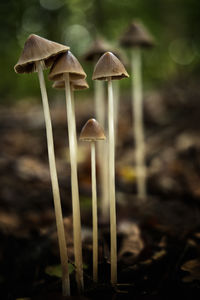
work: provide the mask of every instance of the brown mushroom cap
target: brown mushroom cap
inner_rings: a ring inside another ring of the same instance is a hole
[[[60,89],[64,89],[65,87],[65,81],[63,80],[56,80],[58,81],[54,81],[52,85],[53,88]]]
[[[68,73],[70,77],[70,81],[73,80],[83,79],[86,78],[86,74],[83,69],[81,65],[74,55],[69,51],[67,52],[62,54],[56,59],[51,68],[49,74],[48,78],[55,81],[58,80],[63,80],[63,74]]]
[[[94,61],[99,59],[103,54],[111,49],[111,47],[103,40],[99,38],[95,40],[94,41],[93,43],[87,52],[85,54],[83,58],[87,61]]]
[[[46,39],[34,34],[31,34],[26,41],[21,55],[17,63],[14,68],[16,73],[30,73],[36,71],[35,64],[35,62],[39,61],[43,61],[44,65],[46,68],[50,66],[51,66],[57,55],[61,53],[66,52],[70,49],[69,47]]]
[[[113,47],[107,43],[107,42],[100,38],[99,38],[95,40],[91,46],[88,51],[87,51],[83,57],[84,60],[89,61],[95,62],[106,52],[107,52],[111,51],[118,59],[122,61],[126,60],[125,54],[123,52],[123,54],[117,49],[113,49]]]
[[[142,23],[138,22],[132,22],[131,24],[122,36],[120,40],[120,44],[124,47],[129,47],[129,48],[138,46],[143,47],[152,47],[154,44],[154,40],[150,33],[147,30]]]
[[[92,79],[95,80],[107,80],[110,76],[112,80],[116,79],[121,79],[129,76],[124,66],[120,61],[114,54],[110,52],[106,52],[99,60],[96,65],[94,70]]]
[[[76,80],[70,81],[71,86],[72,84],[73,90],[83,90],[89,88],[89,86],[86,80],[84,79],[79,79],[81,80]],[[61,89],[65,88],[65,81],[61,80],[59,81],[55,81],[52,86],[54,88]]]
[[[89,86],[86,80],[85,79],[81,79],[79,80],[73,80],[70,82],[73,88],[73,90],[81,90],[88,89],[89,87]]]
[[[80,136],[80,140],[84,141],[93,142],[99,140],[104,140],[106,139],[103,128],[100,125],[95,119],[89,119],[84,126],[81,131]]]

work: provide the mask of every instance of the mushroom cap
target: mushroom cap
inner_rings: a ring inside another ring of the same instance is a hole
[[[71,86],[72,84],[73,90],[83,90],[89,88],[89,86],[86,80],[84,79],[79,79],[81,80],[76,80],[70,81]],[[61,80],[57,80],[59,81],[55,81],[52,86],[54,88],[61,89],[65,88],[65,81]]]
[[[154,46],[154,40],[152,36],[147,30],[142,23],[133,21],[131,24],[124,33],[121,37],[120,42],[121,46],[125,47],[129,47],[129,48],[138,46],[142,47],[146,47],[146,48]]]
[[[110,50],[111,48],[103,39],[99,38],[98,38],[96,39],[95,39],[88,51],[85,54],[83,58],[87,61],[93,61],[98,60],[101,56],[102,55],[106,52]]]
[[[88,89],[89,87],[88,83],[87,83],[86,79],[80,79],[78,80],[73,80],[70,82],[73,88],[73,90],[81,90]]]
[[[112,80],[116,79],[121,79],[129,76],[124,66],[121,62],[114,54],[110,52],[106,52],[98,61],[94,69],[93,75],[92,78],[94,80],[107,80],[110,76]]]
[[[90,119],[89,119],[83,127],[81,131],[79,139],[83,141],[93,142],[99,140],[104,140],[106,139],[103,128],[100,125],[94,118]]]
[[[65,87],[65,81],[63,80],[57,80],[53,82],[52,87],[58,89],[64,89]]]
[[[65,52],[67,52],[70,48],[67,46],[51,41],[34,34],[31,34],[26,41],[24,45],[24,48],[18,61],[14,68],[14,69],[16,73],[30,73],[36,71],[35,64],[35,62],[39,61],[43,61],[46,68],[52,65],[53,62],[58,54]]]
[[[64,80],[63,75],[63,74],[68,73],[70,78],[70,81],[73,80],[83,79],[86,78],[86,74],[83,69],[81,65],[74,55],[69,51],[67,52],[62,54],[56,59],[51,68],[49,73],[48,78],[51,80],[57,81],[58,80]]]

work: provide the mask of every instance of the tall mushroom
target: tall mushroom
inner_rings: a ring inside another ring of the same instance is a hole
[[[91,148],[91,163],[92,185],[92,208],[93,230],[93,279],[96,283],[98,280],[98,227],[97,206],[97,199],[96,178],[96,163],[95,146],[95,142],[99,140],[105,140],[105,136],[104,131],[103,129],[95,119],[89,119],[86,123],[82,129],[80,136],[80,140],[90,142]]]
[[[108,187],[108,167],[106,161],[104,157],[108,155],[107,144],[105,143],[98,143],[97,148],[97,156],[100,167],[101,194],[101,216],[104,221],[108,220],[109,214],[109,210]],[[107,125],[105,116],[106,112],[105,105],[104,84],[100,81],[94,81],[94,90],[95,112],[95,116],[99,123],[106,129]],[[104,39],[100,38],[96,38],[88,50],[83,57],[86,61],[91,62],[95,65],[100,57],[106,52],[111,50],[112,46],[107,43]],[[119,102],[119,85],[116,81],[113,87],[113,91],[115,98],[114,109],[115,129],[117,129],[118,112]],[[118,57],[119,55],[118,51],[113,53]]]
[[[120,40],[120,44],[124,47],[131,49],[132,61],[131,65],[132,73],[134,72],[134,76],[132,76],[132,108],[134,124],[133,123],[134,131],[133,129],[134,134],[136,149],[136,162],[137,184],[137,193],[139,198],[145,199],[147,194],[146,189],[146,177],[145,154],[145,150],[143,116],[143,105],[142,82],[142,76],[141,72],[142,68],[141,52],[141,48],[148,48],[153,46],[153,39],[141,23],[133,22],[128,28],[122,36]]]
[[[103,220],[107,220],[109,215],[109,210],[108,187],[108,170],[107,161],[103,158],[107,156],[107,143],[98,143],[97,148],[97,157],[100,168],[99,167],[100,181],[100,195],[101,203],[100,207],[101,211],[101,216]],[[94,81],[94,102],[95,117],[105,130],[107,126],[105,118],[106,109],[105,108],[105,98],[104,83],[100,81]],[[85,53],[84,58],[86,61],[91,62],[95,65],[100,57],[106,52],[110,50],[110,45],[101,38],[96,38],[91,45],[87,52]]]
[[[50,172],[53,194],[54,203],[59,245],[62,269],[62,287],[64,296],[70,295],[70,287],[68,267],[68,260],[66,244],[63,221],[58,181],[56,167],[54,148],[53,136],[51,120],[45,82],[43,74],[43,69],[49,67],[60,53],[67,52],[69,49],[69,47],[53,42],[33,34],[28,37],[25,43],[23,51],[17,63],[14,68],[17,73],[28,73],[37,72],[38,74],[40,86],[43,105],[44,115],[46,127],[47,141],[48,152]]]
[[[111,245],[111,283],[115,284],[117,281],[117,253],[116,220],[116,212],[115,189],[115,145],[114,138],[115,140],[114,125],[114,116],[113,95],[112,80],[118,80],[129,76],[125,69],[123,65],[115,55],[110,52],[106,52],[99,60],[96,65],[93,74],[93,80],[104,80],[108,82],[108,125],[109,137],[108,142],[109,150],[108,154],[109,178],[109,191],[110,213],[110,223]]]
[[[76,147],[77,143],[75,133],[75,118],[72,103],[70,83],[70,80],[85,79],[86,75],[77,59],[75,57],[69,50],[68,52],[60,55],[54,63],[51,68],[49,75],[49,79],[54,81],[59,80],[65,81],[66,104],[67,108],[68,129],[69,141],[70,158],[71,170],[71,179],[72,199],[73,221],[74,250],[76,271],[76,279],[79,290],[82,290],[84,285],[83,280],[83,273],[82,252],[81,229],[81,222],[80,209],[79,196],[78,181],[77,170]]]

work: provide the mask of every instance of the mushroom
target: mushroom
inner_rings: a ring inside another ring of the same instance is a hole
[[[91,148],[91,162],[92,184],[92,208],[93,230],[93,278],[94,282],[98,282],[98,227],[97,206],[97,199],[96,178],[96,163],[95,146],[95,142],[99,140],[105,140],[106,138],[103,129],[95,119],[89,119],[86,123],[82,129],[80,136],[80,140],[90,142]]]
[[[106,143],[98,143],[97,148],[97,156],[100,168],[99,169],[101,187],[100,191],[101,193],[101,206],[100,204],[101,212],[101,217],[103,220],[107,220],[109,215],[109,210],[108,187],[108,170],[107,161],[103,158],[106,157],[108,152]],[[106,129],[105,118],[105,98],[104,83],[101,81],[94,81],[94,101],[95,117],[102,126]],[[98,60],[105,52],[110,50],[110,46],[104,39],[100,38],[96,38],[88,50],[83,57],[86,61],[91,62],[95,65]]]
[[[75,133],[75,118],[72,103],[71,91],[70,84],[70,80],[85,79],[86,75],[82,67],[78,61],[72,53],[69,51],[63,54],[58,57],[52,66],[48,77],[51,80],[61,80],[65,82],[66,103],[67,109],[68,128],[69,144],[70,155],[71,173],[72,204],[73,216],[73,225],[74,245],[74,249],[76,272],[76,279],[79,290],[82,290],[84,285],[83,282],[83,273],[82,252],[81,229],[80,205],[79,200],[78,178],[77,173],[77,168],[76,147],[77,143]]]
[[[111,245],[111,283],[115,284],[117,281],[117,248],[116,225],[116,212],[115,189],[115,143],[114,141],[115,137],[114,130],[114,118],[113,97],[112,80],[118,80],[129,76],[125,69],[123,65],[115,55],[110,52],[106,52],[99,60],[96,65],[94,70],[92,80],[106,80],[108,83],[108,124],[109,138],[108,142],[109,148],[108,156],[109,178],[109,191],[110,213],[110,223]]]
[[[107,163],[104,157],[108,155],[107,145],[102,143],[98,143],[97,148],[97,154],[98,160],[100,167],[101,195],[101,216],[104,221],[108,220],[109,212],[108,188],[108,168]],[[105,100],[104,85],[102,81],[94,81],[94,89],[95,111],[95,117],[104,128],[106,128],[105,119]],[[95,64],[98,60],[105,52],[110,51],[112,47],[105,40],[101,38],[96,38],[88,50],[85,54],[83,58],[87,61],[91,62]],[[113,92],[115,97],[114,110],[115,130],[115,134],[117,131],[117,127],[119,100],[119,85],[117,81],[116,81],[113,87]],[[114,51],[115,54],[118,58],[119,54],[118,51]]]
[[[58,54],[69,51],[69,47],[53,42],[36,35],[32,34],[28,38],[25,43],[23,51],[17,63],[14,68],[17,73],[28,73],[37,72],[38,74],[40,86],[43,105],[44,115],[46,127],[47,142],[49,161],[50,172],[53,194],[54,203],[59,245],[62,269],[62,288],[64,296],[70,295],[70,285],[68,267],[68,260],[66,242],[64,229],[62,212],[60,199],[60,195],[57,175],[55,158],[53,136],[51,120],[47,95],[44,77],[43,72],[43,68],[46,68],[50,66],[58,55]]]
[[[142,83],[142,76],[141,71],[142,67],[141,54],[141,48],[148,48],[153,46],[153,39],[151,35],[147,31],[142,24],[137,22],[133,22],[122,36],[120,40],[120,44],[124,47],[131,49],[132,61],[131,65],[132,75],[134,71],[134,76],[132,76],[132,108],[134,124],[133,123],[134,131],[134,135],[136,147],[136,162],[137,184],[137,193],[139,198],[145,199],[147,194],[146,189],[146,177],[145,154],[145,150],[143,116],[143,106]]]

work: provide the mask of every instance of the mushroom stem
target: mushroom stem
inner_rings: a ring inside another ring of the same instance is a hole
[[[73,123],[72,121],[74,135],[76,147],[75,149],[76,151],[76,163],[77,161],[77,156],[78,152],[77,154],[78,149],[77,142],[76,124],[75,109],[74,93],[72,83],[70,86],[71,95],[72,111]]]
[[[91,142],[91,160],[92,188],[92,209],[93,229],[93,278],[94,282],[97,282],[98,280],[98,223],[97,218],[98,220],[97,213],[97,198],[96,179],[96,167],[95,142]]]
[[[94,81],[95,87],[95,114],[98,121],[104,128],[105,124],[105,113],[104,96],[104,82],[102,81]]]
[[[77,171],[76,150],[76,143],[75,139],[74,132],[75,125],[73,124],[75,119],[74,120],[71,96],[69,77],[69,73],[64,73],[65,87],[66,96],[67,116],[68,124],[69,146],[70,154],[71,174],[71,178],[72,200],[73,222],[74,249],[75,262],[76,270],[76,279],[78,288],[80,291],[83,290],[83,273],[82,252],[81,229],[80,206],[79,200],[78,181]]]
[[[100,175],[101,177],[101,185],[102,189],[101,202],[101,216],[103,221],[107,222],[109,219],[109,206],[108,183],[108,145],[106,141],[103,145],[102,144],[100,149],[101,149],[100,153],[101,155],[101,159],[104,158],[101,165],[102,167]]]
[[[115,145],[116,143],[117,137],[118,123],[118,119],[119,103],[119,92],[120,94],[119,81],[117,80],[115,80],[113,84],[113,92],[115,101],[114,102],[114,113],[115,135]]]
[[[52,128],[50,113],[48,100],[42,67],[41,62],[38,62],[36,66],[37,68],[40,86],[43,105],[44,115],[46,127],[47,140],[48,152],[50,172],[53,194],[54,203],[56,220],[57,229],[60,254],[62,270],[62,286],[63,296],[70,296],[70,285],[68,267],[68,260],[66,243],[65,236],[63,220],[61,205],[59,188],[57,175],[55,158],[54,147]]]
[[[117,283],[117,246],[116,225],[116,211],[115,190],[115,144],[114,139],[115,141],[114,126],[114,113],[113,96],[112,81],[110,76],[108,79],[108,121],[109,139],[108,143],[109,147],[109,190],[110,212],[110,223],[111,245],[111,283],[113,284]]]
[[[101,192],[101,215],[103,220],[107,220],[108,218],[109,203],[108,198],[108,174],[107,163],[105,159],[103,158],[107,156],[107,146],[106,144],[98,143],[97,148],[97,155],[100,168],[100,172]],[[105,128],[105,112],[104,91],[104,82],[102,81],[94,81],[94,88],[95,96],[94,94],[95,102],[95,116],[99,123]]]
[[[141,52],[139,48],[134,48],[132,51],[132,74],[135,74],[132,77],[132,107],[134,123],[134,133],[136,149],[136,162],[137,184],[137,189],[138,197],[142,199],[146,199],[146,178],[145,155],[144,131],[143,124],[143,103],[142,86],[141,63]]]

